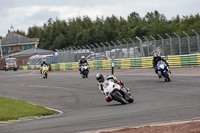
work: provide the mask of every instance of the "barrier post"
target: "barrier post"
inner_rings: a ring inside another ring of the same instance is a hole
[[[112,56],[112,74],[114,74],[114,56]]]

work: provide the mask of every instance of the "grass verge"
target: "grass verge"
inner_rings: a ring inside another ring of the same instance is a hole
[[[42,116],[51,115],[55,113],[56,113],[56,111],[50,110],[41,106],[35,105],[29,103],[23,102],[25,101],[16,100],[8,98],[0,97],[0,121],[2,121],[15,120],[23,117],[38,116]]]

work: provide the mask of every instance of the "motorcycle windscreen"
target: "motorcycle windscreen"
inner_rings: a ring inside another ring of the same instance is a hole
[[[159,64],[157,68],[158,68],[158,71],[162,71],[165,70],[165,65],[163,64]]]
[[[106,81],[103,86],[105,95],[107,93],[111,93],[115,88],[120,89],[120,86],[116,84],[113,82],[108,82]]]

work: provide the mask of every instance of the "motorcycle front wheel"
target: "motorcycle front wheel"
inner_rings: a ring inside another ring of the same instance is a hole
[[[132,95],[130,93],[128,102],[130,103],[134,102],[134,99]]]
[[[83,78],[88,78],[88,71],[83,71]]]
[[[165,78],[166,76],[165,81],[168,82],[166,81],[170,82],[171,80],[168,73],[166,72],[164,72]]]
[[[45,74],[45,78],[47,78],[47,74]]]
[[[113,96],[115,100],[121,103],[122,104],[127,104],[127,102],[119,92],[116,92]]]

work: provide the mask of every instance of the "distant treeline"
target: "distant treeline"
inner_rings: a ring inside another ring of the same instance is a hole
[[[166,19],[165,15],[161,14],[157,11],[152,12],[148,12],[143,19],[137,12],[132,12],[127,18],[119,17],[112,15],[112,17],[96,17],[96,20],[92,20],[91,18],[87,16],[72,18],[67,21],[58,19],[54,20],[50,18],[43,26],[37,26],[29,27],[27,35],[24,31],[15,31],[20,34],[24,35],[30,38],[40,38],[39,45],[40,48],[52,50],[71,47],[76,46],[83,46],[103,42],[107,42],[129,38],[135,39],[136,35],[141,38],[145,36],[151,40],[152,39],[148,37],[151,35],[157,39],[160,38],[156,35],[159,34],[164,38],[168,38],[165,33],[168,33],[172,37],[176,37],[173,32],[175,32],[181,36],[186,36],[181,32],[184,31],[190,35],[196,35],[192,32],[192,28],[193,29],[200,34],[200,16],[199,14],[187,16],[183,16],[182,18],[178,15],[170,20]]]

